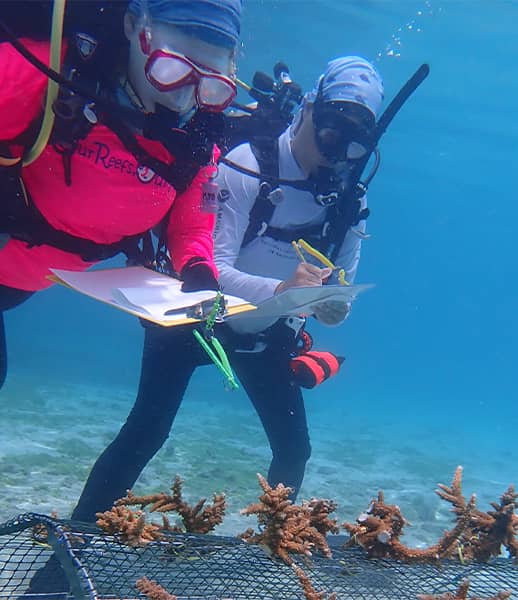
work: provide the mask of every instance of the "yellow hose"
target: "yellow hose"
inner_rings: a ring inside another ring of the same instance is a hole
[[[243,81],[236,77],[235,80],[236,84],[241,87],[248,92],[252,89],[250,85],[247,84]]]
[[[55,115],[52,109],[53,104],[59,92],[59,84],[49,78],[48,82],[44,116],[40,130],[37,139],[27,153],[23,161],[23,166],[29,165],[40,156],[47,144],[54,124]],[[52,19],[51,39],[50,50],[50,67],[59,73],[61,69],[61,59],[64,16],[66,0],[54,0]]]

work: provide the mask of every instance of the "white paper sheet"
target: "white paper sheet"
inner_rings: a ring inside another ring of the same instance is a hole
[[[166,275],[161,274],[141,266],[81,272],[52,269],[59,282],[93,298],[142,317],[168,325],[173,325],[186,320],[186,311],[191,307],[215,297],[216,292],[212,290],[185,293],[181,291],[181,282]],[[237,297],[225,295],[226,306],[230,313],[242,310],[254,310],[254,306]],[[167,315],[165,311],[174,311],[174,314]]]

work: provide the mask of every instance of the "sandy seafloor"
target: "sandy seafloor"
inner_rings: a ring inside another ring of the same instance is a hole
[[[347,2],[328,0],[315,20],[314,3],[271,2],[266,15],[263,2],[249,2],[244,22],[239,77],[248,82],[256,69],[268,71],[278,59],[286,60],[296,81],[309,90],[329,58],[355,52],[375,60],[383,76],[388,101],[422,62],[431,64],[431,74],[398,115],[382,143],[382,166],[369,190],[371,240],[364,244],[357,283],[376,283],[376,290],[364,296],[345,327],[315,333],[316,347],[348,354],[345,374],[305,395],[313,450],[300,498],[329,497],[339,501],[339,520],[353,520],[382,488],[388,502],[398,503],[411,524],[404,539],[411,545],[430,544],[452,522],[449,508],[433,493],[438,482],[449,483],[458,464],[464,465],[464,491],[478,493],[478,506],[485,511],[512,483],[517,484],[516,320],[517,152],[516,2],[443,2],[439,0]],[[0,394],[0,521],[30,510],[69,516],[93,462],[122,425],[135,399],[142,334],[131,320],[64,291],[50,290],[7,314],[10,369],[7,382]],[[171,438],[145,470],[133,491],[148,493],[167,489],[176,474],[185,479],[185,497],[190,501],[224,491],[230,508],[220,533],[237,533],[256,523],[239,515],[239,510],[259,495],[256,472],[267,473],[270,452],[260,424],[243,392],[225,393],[214,370],[196,374],[175,422]]]
[[[308,396],[307,405],[313,450],[299,500],[314,497],[332,498],[338,502],[337,516],[341,521],[352,520],[366,508],[378,489],[383,489],[388,502],[399,504],[411,524],[403,540],[409,545],[422,546],[433,542],[452,522],[450,507],[434,494],[437,482],[450,483],[455,466],[462,460],[466,495],[477,492],[479,507],[485,510],[507,487],[518,452],[503,441],[506,452],[484,447],[484,439],[465,430],[460,438],[452,426],[405,429],[398,420],[382,419],[362,419],[344,403],[343,410],[326,417],[323,387],[316,401]],[[48,513],[55,510],[60,517],[68,518],[94,460],[118,430],[133,402],[134,391],[117,386],[92,387],[74,382],[40,383],[13,371],[2,394],[0,408],[2,435],[0,441],[0,521],[6,520],[26,511]],[[135,493],[149,493],[167,490],[176,473],[185,480],[184,493],[186,500],[193,503],[201,497],[211,497],[214,492],[226,492],[229,513],[217,533],[234,535],[255,524],[254,518],[241,516],[238,510],[256,499],[260,492],[255,473],[267,473],[270,453],[262,428],[242,391],[214,394],[215,377],[195,377],[178,414],[170,439],[147,467],[134,488]]]

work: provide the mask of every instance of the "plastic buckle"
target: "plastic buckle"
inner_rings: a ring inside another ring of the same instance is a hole
[[[187,317],[190,318],[202,321],[206,320],[211,315],[217,300],[217,296],[189,307],[185,311]],[[218,309],[214,321],[218,323],[223,322],[223,319],[227,312],[224,298],[219,301]]]
[[[325,208],[331,207],[331,206],[335,205],[337,201],[339,196],[338,192],[334,191],[327,194],[317,194],[315,197],[315,201],[321,206]]]
[[[306,319],[301,317],[295,316],[290,316],[285,319],[284,323],[287,327],[293,331],[295,339],[299,336],[299,335],[306,322]]]

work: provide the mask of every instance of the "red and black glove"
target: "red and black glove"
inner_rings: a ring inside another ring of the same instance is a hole
[[[214,275],[212,270],[207,263],[206,260],[200,257],[194,257],[186,263],[181,272],[180,276],[183,283],[181,288],[183,292],[192,292],[204,290],[219,290],[219,285],[217,280]]]

